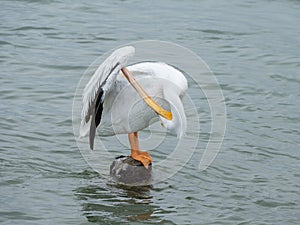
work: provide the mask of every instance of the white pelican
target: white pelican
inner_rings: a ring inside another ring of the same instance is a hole
[[[177,69],[167,64],[160,62],[145,62],[139,63],[126,67],[127,59],[134,55],[135,49],[131,46],[127,46],[116,50],[99,66],[87,84],[83,92],[83,99],[82,118],[80,130],[80,135],[85,137],[89,132],[89,138],[90,148],[93,149],[96,127],[100,136],[108,136],[118,134],[128,134],[131,151],[131,157],[141,162],[147,168],[152,163],[152,159],[149,153],[140,150],[138,139],[138,131],[147,127],[152,123],[160,120],[162,125],[166,128],[169,133],[176,135],[180,137],[185,133],[186,127],[186,118],[183,105],[181,99],[187,89],[187,81],[183,74]],[[158,100],[163,107],[158,104]],[[138,100],[143,99],[143,101]]]

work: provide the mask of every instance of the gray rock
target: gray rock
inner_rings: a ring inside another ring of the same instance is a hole
[[[133,186],[141,186],[148,185],[151,183],[152,175],[152,165],[149,165],[148,169],[145,168],[142,164],[142,163],[134,159],[129,156],[120,156],[115,159],[112,163],[110,167],[110,175],[113,181],[117,183],[122,184]]]

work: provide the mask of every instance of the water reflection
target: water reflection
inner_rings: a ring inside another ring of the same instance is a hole
[[[151,192],[150,192],[153,187],[152,185],[142,186],[130,186],[119,184],[109,183],[108,185],[113,188],[123,192],[127,197],[137,200],[143,200],[143,203],[151,203],[152,195],[151,197]]]
[[[94,222],[100,224],[116,224],[131,221],[131,222],[136,221],[160,222],[161,218],[154,213],[162,211],[159,206],[153,204],[152,200],[153,196],[151,194],[152,186],[132,187],[121,185],[116,185],[111,183],[107,184],[96,185],[94,184],[78,188],[75,190],[75,194],[81,202],[83,214],[89,222]]]

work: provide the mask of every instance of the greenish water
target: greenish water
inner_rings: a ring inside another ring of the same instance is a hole
[[[300,2],[295,0],[277,1],[227,1],[223,3],[210,1],[158,1],[150,2],[128,1],[72,1],[22,0],[16,1],[1,1],[0,16],[0,61],[1,65],[0,76],[0,110],[0,223],[5,224],[122,224],[127,222],[133,224],[298,224],[300,219],[300,156],[299,149],[300,119],[299,115],[300,79],[300,30],[299,26]],[[197,169],[210,128],[206,122],[209,117],[209,107],[199,100],[197,104],[200,110],[202,138],[191,160],[173,177],[150,188],[134,188],[128,189],[111,185],[85,162],[75,142],[72,125],[72,105],[76,86],[85,70],[97,57],[122,44],[147,39],[155,39],[174,42],[190,49],[205,60],[217,77],[226,100],[227,112],[227,125],[226,134],[220,153],[212,165],[203,173]]]

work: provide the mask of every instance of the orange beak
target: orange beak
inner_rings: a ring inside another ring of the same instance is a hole
[[[155,112],[163,117],[168,120],[172,120],[172,114],[171,112],[166,110],[163,108],[148,95],[134,77],[127,68],[123,67],[121,70],[123,74],[128,81],[133,87],[145,102],[148,106],[154,110]]]

